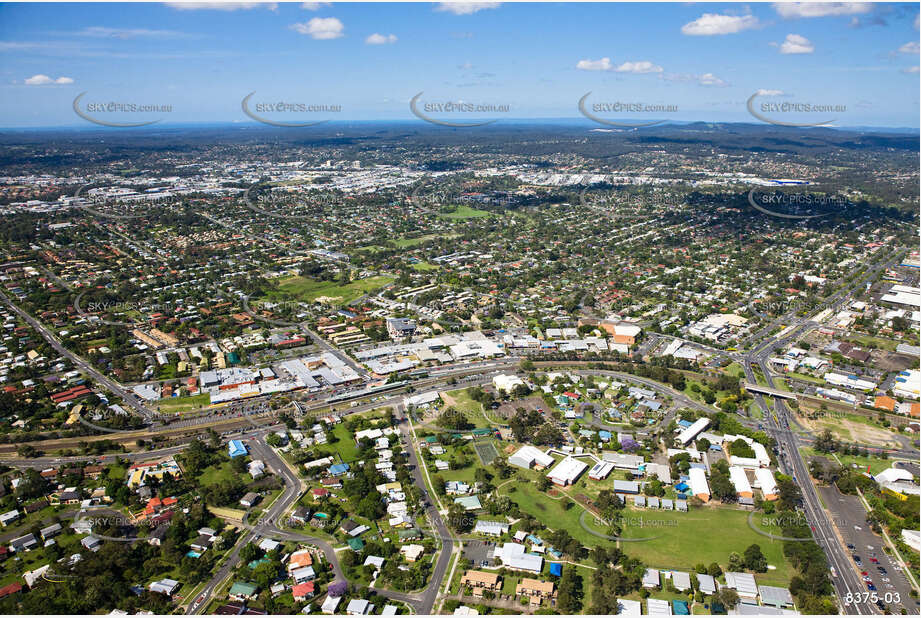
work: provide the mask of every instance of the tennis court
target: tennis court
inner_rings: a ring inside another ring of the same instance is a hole
[[[492,439],[473,441],[473,447],[477,454],[483,465],[489,465],[498,455],[498,451]]]

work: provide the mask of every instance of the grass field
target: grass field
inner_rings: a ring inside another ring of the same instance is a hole
[[[759,583],[786,586],[794,573],[783,554],[783,543],[758,534],[747,525],[748,511],[719,507],[691,508],[688,513],[666,512],[628,508],[625,514],[625,524],[622,536],[626,538],[653,538],[647,541],[623,544],[623,549],[651,566],[662,569],[692,570],[695,564],[717,562],[725,569],[731,552],[742,554],[751,543],[759,545],[769,564],[777,568],[755,576]]]
[[[485,416],[482,404],[474,400],[468,393],[466,388],[446,392],[447,396],[455,401],[451,406],[458,411],[463,412],[468,421],[473,424],[475,428],[483,428],[491,426]]]
[[[482,210],[472,208],[466,205],[460,205],[450,212],[442,212],[438,215],[440,218],[452,220],[461,220],[490,217],[492,213]]]
[[[600,546],[612,547],[615,542],[600,538],[583,529],[579,521],[583,510],[577,503],[567,510],[563,505],[570,499],[565,496],[558,500],[554,499],[537,489],[536,484],[531,482],[516,482],[505,486],[498,491],[502,494],[507,495],[518,504],[521,510],[530,514],[540,520],[546,526],[554,530],[565,529],[575,538],[588,547]],[[515,491],[509,491],[514,486]]]
[[[225,480],[229,480],[238,476],[231,468],[231,462],[228,460],[217,465],[207,466],[198,477],[198,484],[202,486],[207,486],[215,484]]]
[[[843,465],[858,464],[856,465],[865,472],[869,466],[871,474],[875,475],[892,466],[892,460],[883,459],[875,457],[867,457],[848,455],[835,454],[835,455],[820,453],[810,447],[801,447],[800,450],[804,456],[808,458],[817,456],[824,457],[834,462],[839,461]]]
[[[380,276],[353,281],[344,285],[335,281],[316,281],[309,278],[298,276],[294,276],[281,279],[278,290],[268,295],[274,299],[281,297],[292,299],[297,301],[310,302],[322,297],[335,298],[334,305],[345,305],[370,292],[377,290],[394,281],[394,277]]]
[[[417,262],[412,264],[412,268],[417,271],[421,272],[425,272],[437,270],[440,268],[439,266],[425,261]]]
[[[210,405],[210,393],[203,393],[198,395],[187,397],[179,397],[160,400],[158,403],[159,410],[164,413],[175,414],[196,410]]]
[[[443,235],[439,234],[430,234],[412,238],[402,238],[392,241],[397,248],[408,248],[420,245],[428,241],[443,238],[447,239],[455,237],[457,236],[454,234]]]

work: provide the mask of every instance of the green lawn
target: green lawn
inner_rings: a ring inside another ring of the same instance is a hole
[[[441,267],[438,266],[425,261],[415,262],[417,263],[412,264],[412,268],[417,271],[421,272],[425,272],[437,270]]]
[[[196,410],[210,405],[210,395],[208,392],[193,396],[164,399],[159,401],[158,405],[161,412],[171,414],[176,414]]]
[[[444,235],[436,234],[430,234],[412,238],[402,238],[392,241],[397,248],[408,248],[420,245],[428,241],[440,238],[452,238],[456,236],[455,234]]]
[[[201,486],[209,486],[226,480],[230,480],[239,476],[232,469],[230,460],[226,460],[217,465],[207,466],[198,477],[198,484]]]
[[[442,212],[438,215],[440,218],[454,220],[461,220],[490,217],[492,213],[482,210],[472,208],[466,205],[460,205],[450,212]]]
[[[468,393],[466,388],[451,391],[447,391],[447,395],[453,398],[456,403],[452,406],[458,411],[463,412],[468,421],[473,424],[475,428],[482,428],[491,426],[484,414],[484,410],[482,404],[474,400]]]
[[[554,530],[565,529],[575,538],[588,547],[600,546],[613,547],[613,542],[596,536],[583,529],[580,523],[580,517],[584,509],[575,503],[570,509],[566,509],[562,506],[569,500],[566,496],[559,500],[553,499],[537,489],[536,483],[527,481],[515,482],[502,487],[499,492],[508,496],[519,505],[519,509],[530,514],[538,519],[547,527]],[[516,491],[509,491],[514,487]]]
[[[892,460],[870,457],[836,454],[828,454],[820,453],[810,447],[801,447],[800,450],[805,458],[819,456],[827,458],[833,462],[840,461],[842,465],[848,465],[855,464],[865,472],[869,465],[871,475],[875,475],[892,466]]]
[[[311,302],[321,297],[333,298],[336,305],[345,305],[357,299],[365,294],[379,289],[394,281],[394,277],[386,276],[379,276],[353,281],[344,285],[335,281],[317,281],[303,276],[294,276],[281,279],[278,290],[269,294],[272,298],[283,297],[299,301]]]
[[[631,555],[641,559],[648,565],[662,569],[692,570],[695,564],[717,562],[726,569],[730,552],[742,553],[751,544],[759,545],[769,564],[778,568],[756,576],[759,582],[771,585],[787,585],[794,572],[783,555],[783,542],[773,540],[757,533],[748,526],[746,511],[723,507],[692,507],[688,513],[669,512],[628,508],[625,513],[625,524],[622,536],[626,538],[648,538],[652,540],[622,543],[622,548]]]

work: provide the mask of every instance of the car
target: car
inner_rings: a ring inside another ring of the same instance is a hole
[[[875,564],[879,564],[879,560],[877,558],[873,557],[871,557],[870,560],[871,563]]]
[[[863,571],[859,574],[864,577],[868,576],[870,574],[866,571]]]
[[[890,582],[890,579],[886,577],[883,577],[882,580],[883,582],[888,583]]]
[[[858,555],[854,554],[855,555],[852,555],[853,560],[857,563],[861,562],[861,557]]]
[[[871,582],[867,582],[867,589],[870,591],[876,591],[877,589],[873,583]]]
[[[888,573],[888,572],[885,568],[881,567],[878,567],[877,569],[879,573],[883,575],[887,575]]]
[[[851,550],[855,550],[857,548],[854,545],[849,543],[848,545],[847,543],[847,548]]]

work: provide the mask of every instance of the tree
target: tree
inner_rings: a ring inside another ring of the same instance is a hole
[[[714,562],[709,565],[706,572],[712,577],[716,578],[722,575],[722,570],[718,563]]]
[[[719,597],[720,601],[727,609],[731,609],[735,608],[739,601],[739,596],[737,592],[730,588],[722,588],[719,592]]]
[[[746,568],[752,571],[763,573],[767,571],[768,563],[758,544],[752,544],[744,551],[744,559]]]
[[[461,505],[457,503],[451,505],[448,511],[447,524],[457,532],[467,532],[472,528],[473,522],[473,518],[467,516],[465,508]]]
[[[729,557],[728,567],[729,571],[740,571],[744,570],[745,564],[740,554],[736,552],[731,552]]]
[[[557,608],[561,614],[577,614],[581,610],[582,604],[582,577],[577,573],[575,568],[567,566],[564,570],[558,586],[558,593]]]

